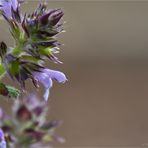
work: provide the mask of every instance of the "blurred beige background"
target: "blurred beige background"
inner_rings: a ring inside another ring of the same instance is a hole
[[[61,53],[57,56],[65,63],[62,65],[55,65],[49,63],[49,67],[63,71],[67,74],[69,81],[64,85],[57,85],[56,82],[52,90],[49,103],[50,106],[49,119],[59,119],[64,121],[64,124],[56,132],[66,138],[67,142],[62,145],[57,145],[57,147],[101,147],[105,146],[120,147],[140,147],[148,146],[148,1],[110,1],[60,1],[55,1],[49,1],[49,8],[62,8],[65,13],[64,20],[68,23],[64,24],[67,32],[59,36],[60,41],[65,44],[62,48]],[[9,32],[6,28],[5,24],[2,20],[0,23],[0,40],[7,41],[8,44],[13,44],[9,37]],[[23,6],[23,10],[30,12],[36,5],[38,1],[30,1]],[[3,100],[1,104],[5,106],[10,103]]]

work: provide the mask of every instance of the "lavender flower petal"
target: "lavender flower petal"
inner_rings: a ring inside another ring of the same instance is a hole
[[[1,128],[0,130],[0,148],[6,148],[6,142],[4,136],[4,134]]]
[[[15,12],[18,6],[18,1],[16,0],[0,0],[0,9],[4,14],[7,18],[11,18],[12,16],[12,7]]]
[[[12,6],[14,10],[16,10],[18,6],[18,1],[16,0],[12,0]]]
[[[50,88],[46,89],[45,87],[45,91],[43,96],[45,101],[47,101],[49,96],[50,90]],[[52,83],[52,80],[51,81]]]
[[[38,72],[34,72],[33,75],[34,75],[34,79],[41,83],[44,87],[45,91],[44,95],[44,99],[47,101],[48,100],[49,92],[49,91],[52,86],[52,82],[51,77],[50,79],[46,73]]]
[[[52,79],[54,79],[58,81],[60,83],[64,83],[67,79],[64,73],[60,72],[61,71],[56,71],[48,69],[44,69],[40,72],[35,72],[33,73],[34,79],[41,83],[44,87],[45,90],[44,95],[45,96],[43,96],[46,101],[48,100],[50,89],[51,88],[53,84],[52,83]]]
[[[49,78],[50,77],[52,79],[54,79],[60,83],[63,83],[67,81],[67,79],[64,73],[63,73],[59,71],[52,70],[48,69],[44,69],[43,72],[47,74]]]
[[[0,141],[4,140],[4,134],[1,128],[0,130]]]
[[[0,144],[0,148],[6,148],[6,141],[1,141]]]

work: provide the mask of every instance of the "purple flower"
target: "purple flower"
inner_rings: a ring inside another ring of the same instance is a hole
[[[45,69],[41,70],[41,72],[35,72],[33,73],[34,79],[36,82],[40,82],[44,87],[45,91],[44,96],[44,98],[47,102],[48,98],[50,89],[52,87],[53,83],[52,84],[52,79],[54,79],[60,83],[64,83],[67,79],[64,73],[60,72],[61,71],[56,71],[48,69]]]
[[[15,12],[17,9],[18,5],[18,1],[16,0],[0,0],[0,9],[7,18],[11,18],[12,16],[12,8]]]
[[[4,134],[1,128],[0,130],[0,148],[6,148],[6,142],[4,136]]]
[[[4,139],[4,134],[1,128],[0,131],[0,141],[3,141]]]

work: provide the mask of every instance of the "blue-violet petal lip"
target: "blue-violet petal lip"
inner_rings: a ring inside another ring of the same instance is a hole
[[[34,79],[38,82],[42,84],[44,88],[44,94],[43,96],[46,101],[48,100],[50,90],[53,84],[52,79],[54,79],[60,83],[65,83],[63,82],[67,81],[67,79],[64,73],[63,73],[59,71],[51,70],[46,68],[44,69],[40,72],[34,72],[33,75]]]

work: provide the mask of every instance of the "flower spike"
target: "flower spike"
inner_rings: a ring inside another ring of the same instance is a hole
[[[0,67],[0,76],[2,76],[5,72],[9,75],[12,80],[15,80],[20,83],[22,89],[25,89],[25,82],[27,79],[31,79],[35,86],[38,87],[40,82],[45,89],[44,98],[47,102],[49,94],[49,91],[52,86],[52,80],[54,79],[58,81],[59,83],[63,83],[67,80],[65,74],[61,72],[49,69],[44,66],[45,60],[49,60],[55,63],[61,63],[55,55],[55,54],[59,52],[59,48],[61,44],[57,41],[56,36],[63,31],[63,24],[62,19],[64,14],[61,9],[47,9],[47,5],[44,3],[40,3],[36,10],[32,14],[28,14],[22,15],[20,10],[21,0],[0,0],[0,10],[2,14],[8,23],[10,27],[10,33],[14,39],[15,43],[14,47],[9,47],[3,42],[0,43],[0,56],[1,60]]]

